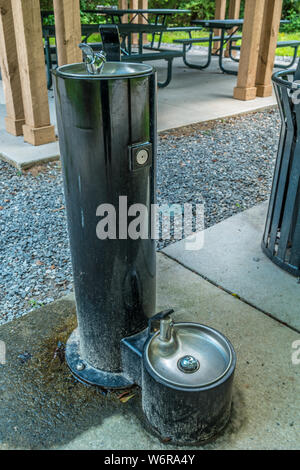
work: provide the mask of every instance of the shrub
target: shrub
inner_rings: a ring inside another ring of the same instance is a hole
[[[289,33],[292,32],[300,32],[300,14],[298,13],[294,10],[290,10],[285,17],[285,19],[289,19],[290,21],[290,23],[283,26],[282,29],[284,31]]]
[[[149,0],[149,8],[191,9],[191,13],[186,15],[175,15],[171,19],[171,23],[175,25],[189,24],[192,19],[208,19],[214,17],[215,4],[215,0],[190,0],[186,1],[180,0]],[[291,21],[290,25],[285,25],[282,29],[286,32],[300,32],[300,0],[284,0],[282,17]],[[118,5],[118,0],[80,0],[80,4],[81,10],[89,10],[94,9],[100,4],[105,6]],[[99,16],[81,12],[81,19],[82,23],[93,23],[102,21]],[[41,8],[43,10],[53,10],[53,0],[40,0]],[[54,18],[52,14],[49,17],[44,19],[44,24],[54,24]],[[240,17],[243,17],[245,0],[242,0]],[[227,1],[227,8],[229,4]]]

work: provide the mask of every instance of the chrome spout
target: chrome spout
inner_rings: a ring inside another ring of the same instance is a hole
[[[155,354],[157,358],[168,357],[173,354],[178,348],[178,343],[173,321],[171,315],[175,311],[172,309],[168,309],[157,314],[149,320],[149,331],[150,335],[155,334],[157,339],[155,350]]]
[[[104,51],[96,52],[93,51],[93,50],[88,44],[84,43],[80,43],[79,46],[83,53],[84,61],[86,65],[87,70],[89,74],[100,74],[103,68],[106,61],[106,55]]]
[[[161,319],[160,322],[160,329],[159,340],[163,342],[168,342],[171,340],[173,325],[173,321],[169,315],[167,315],[167,316]]]

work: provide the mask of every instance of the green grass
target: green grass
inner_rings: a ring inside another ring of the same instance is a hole
[[[172,43],[174,39],[180,39],[187,38],[188,34],[184,32],[167,32],[163,34],[163,43]],[[278,36],[278,41],[293,40],[300,40],[300,33],[285,33],[281,32]],[[288,47],[284,48],[278,48],[276,51],[276,55],[281,56],[293,56],[294,50],[295,49]],[[100,42],[100,35],[96,33],[89,37],[88,42]],[[205,31],[200,31],[198,32],[193,32],[192,35],[194,37],[207,37],[208,33]],[[51,44],[55,44],[55,38],[50,38]],[[208,43],[200,43],[200,45],[208,47]],[[148,35],[149,42],[152,38],[152,36]],[[237,45],[241,45],[241,41],[237,41]],[[298,56],[300,56],[300,47],[298,51]]]
[[[296,33],[279,33],[278,38],[279,41],[292,40],[300,40],[300,32]],[[276,55],[283,56],[292,56],[293,54],[294,49],[290,48],[280,48],[276,50]],[[300,50],[298,50],[298,54],[296,55],[300,56]]]
[[[163,34],[163,43],[172,43],[174,39],[182,39],[188,37],[187,33],[181,32],[171,33],[173,32],[167,32]],[[278,41],[295,40],[300,40],[300,33],[285,33],[281,32],[278,36]],[[294,52],[294,49],[289,47],[281,48],[276,49],[276,55],[281,56],[293,56]],[[194,37],[207,37],[208,33],[205,31],[200,31],[198,32],[193,32],[192,35]],[[208,48],[208,43],[200,43],[201,46],[207,46]],[[242,41],[238,41],[236,45],[240,45]],[[300,56],[300,47],[298,51],[298,56]],[[151,36],[149,35],[148,39],[150,40]],[[240,34],[238,31],[236,34]]]

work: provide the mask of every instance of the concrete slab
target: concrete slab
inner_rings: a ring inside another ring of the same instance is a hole
[[[221,73],[218,64],[218,59],[214,57],[210,67],[201,71],[189,68],[184,65],[181,58],[175,60],[175,64],[172,81],[167,88],[159,90],[158,101],[158,127],[160,131],[192,124],[226,117],[238,114],[246,113],[276,105],[276,99],[273,93],[272,97],[265,98],[259,98],[249,101],[241,101],[233,98],[233,90],[236,85],[237,76]],[[157,62],[152,65],[157,68],[159,76],[163,75],[162,62]],[[227,59],[224,63],[229,67],[233,69],[237,69],[237,64],[233,64],[231,60]]]
[[[97,389],[85,386],[74,381],[65,363],[53,357],[58,341],[65,342],[76,323],[74,301],[69,298],[37,310],[15,321],[0,327],[0,338],[7,346],[6,364],[0,366],[0,449],[105,449],[109,450],[126,449],[168,450],[177,448],[170,444],[162,443],[145,427],[141,409],[141,395],[139,389],[134,389],[135,396],[125,404],[120,403],[116,392],[105,396]],[[299,415],[300,411],[299,391],[300,379],[300,365],[292,364],[292,343],[300,338],[297,333],[212,285],[199,276],[161,254],[158,257],[158,309],[173,306],[176,311],[174,319],[200,322],[215,327],[229,337],[236,349],[238,360],[234,384],[233,410],[231,420],[224,433],[213,442],[198,449],[300,449]],[[18,356],[26,352],[31,355],[29,359],[22,362]]]
[[[241,101],[233,99],[233,90],[236,83],[236,76],[220,73],[217,58],[213,58],[211,66],[207,69],[201,71],[189,68],[184,65],[182,59],[178,58],[174,60],[173,78],[169,86],[164,89],[159,89],[158,96],[158,131],[189,125],[194,123],[207,121],[266,108],[276,104],[275,96],[267,98],[257,98],[251,101]],[[59,147],[57,142],[51,144],[35,147],[25,143],[22,137],[14,137],[5,132],[4,124],[5,108],[2,83],[0,80],[0,157],[8,161],[19,168],[26,168],[33,164],[58,158],[59,152]],[[56,119],[54,97],[53,90],[48,92],[51,122],[56,128]],[[166,61],[156,61],[151,64],[157,69],[159,78],[164,81],[166,73]],[[237,65],[227,58],[227,66],[237,69]],[[199,60],[198,56],[193,54],[193,60]]]
[[[24,141],[23,136],[16,137],[6,132],[5,128],[4,119],[6,115],[5,105],[1,104],[0,107],[0,158],[5,161],[20,169],[25,169],[30,167],[35,164],[59,159],[60,154],[58,141],[52,143],[39,146],[34,146],[25,142]]]
[[[261,244],[267,212],[267,201],[230,218],[205,230],[204,235],[204,247],[198,251],[186,251],[184,240],[170,245],[163,250],[164,253],[200,275],[233,294],[238,296],[250,304],[300,331],[300,285],[297,279],[279,268],[264,255],[261,249]]]

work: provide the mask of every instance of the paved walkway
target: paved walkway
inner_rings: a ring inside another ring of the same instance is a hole
[[[185,241],[180,241],[165,248],[163,252],[189,269],[199,274],[214,284],[236,295],[257,308],[300,332],[300,284],[298,279],[278,267],[263,254],[261,246],[267,211],[267,203],[263,203],[227,219],[205,230],[204,234],[204,248],[198,251],[185,251]]]
[[[274,96],[267,98],[258,98],[252,101],[241,101],[233,99],[233,91],[237,77],[221,73],[218,67],[217,59],[213,58],[212,64],[208,69],[200,71],[189,68],[184,65],[182,59],[178,58],[174,62],[174,70],[172,82],[167,88],[158,90],[158,127],[159,131],[238,114],[249,112],[277,104]],[[35,163],[58,158],[59,152],[58,142],[37,147],[24,143],[23,137],[14,137],[6,133],[4,126],[5,107],[2,86],[2,82],[0,81],[0,118],[0,157],[20,168],[26,168]],[[53,92],[49,91],[49,98],[51,121],[56,126],[55,108]],[[152,64],[157,68],[159,77],[165,76],[166,70],[165,61],[157,61]],[[237,64],[230,62],[230,66],[236,68]]]

